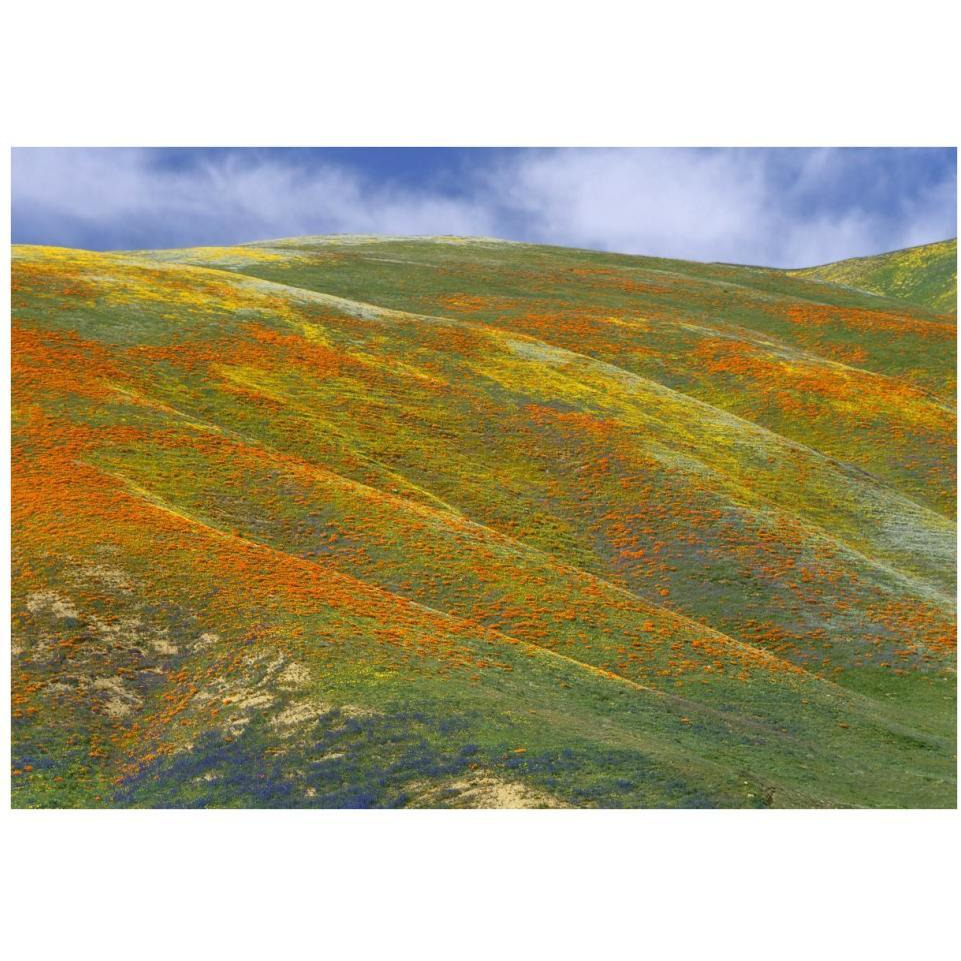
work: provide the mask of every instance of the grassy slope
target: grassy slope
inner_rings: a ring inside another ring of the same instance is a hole
[[[923,306],[946,313],[955,313],[957,300],[957,240],[954,239],[870,257],[858,258],[792,272],[795,276],[802,276],[859,289]]]
[[[953,326],[937,313],[782,273],[496,243],[301,239],[264,245],[120,255],[19,247],[14,252],[14,794],[16,804],[253,804],[950,805],[954,803],[954,494]]]

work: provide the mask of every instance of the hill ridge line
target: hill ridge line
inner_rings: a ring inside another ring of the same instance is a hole
[[[715,717],[734,727],[761,730],[784,739],[784,733],[748,718],[731,714],[679,695],[640,683],[608,669],[572,657],[500,630],[411,599],[369,581],[274,547],[257,539],[230,533],[169,505],[164,499],[119,472],[98,468],[102,472],[114,477],[146,503],[189,524],[200,527],[229,542],[235,541],[279,555],[328,573],[332,572],[346,580],[361,584],[367,589],[419,610],[424,611],[452,622],[474,628],[483,633],[506,639],[508,643],[535,650],[543,655],[561,660],[589,673],[683,705],[687,708]],[[747,648],[766,658],[780,662],[779,658],[761,649],[755,649],[712,628],[692,622],[736,646]],[[798,667],[797,672],[806,675],[814,682],[836,687],[831,681],[811,674]],[[681,615],[674,615],[683,620],[690,620]]]
[[[427,515],[445,522],[455,522],[468,528],[475,528],[496,539],[504,547],[518,554],[540,558],[569,576],[582,577],[639,603],[654,615],[670,618],[698,631],[707,631],[733,647],[785,666],[849,696],[855,693],[840,687],[830,680],[784,659],[763,648],[737,638],[677,610],[665,607],[614,581],[564,560],[521,539],[475,520],[458,508],[442,509],[415,501],[354,479],[328,468],[280,451],[270,445],[230,428],[223,428],[209,421],[199,421],[207,426],[240,439],[246,446],[264,453],[274,462],[288,465],[292,463],[310,473],[334,478],[348,486],[362,489],[399,504],[403,509],[422,516]],[[384,588],[367,580],[360,579],[363,583],[423,608],[456,620],[474,622],[469,619],[413,600],[400,593]],[[132,487],[152,502],[165,500],[120,473],[106,471]],[[529,644],[545,652],[562,656],[557,652],[498,630],[479,625],[486,630],[493,630],[520,643]],[[902,578],[907,576],[849,547],[867,562]],[[313,562],[254,539],[239,538],[308,563]],[[170,510],[188,521],[194,521],[227,537],[237,537],[181,512]],[[419,489],[402,474],[393,472],[410,486]],[[195,419],[190,415],[171,408],[178,416]],[[843,542],[835,541],[839,546],[848,547]],[[875,704],[870,698],[865,698],[866,703]],[[354,451],[366,459],[366,454]],[[171,510],[160,503],[161,509]],[[439,501],[430,491],[428,495]]]
[[[954,238],[882,253],[796,268],[784,268],[719,261],[704,261],[574,247],[547,245],[478,236],[447,236],[329,235],[311,235],[301,238],[295,237],[249,242],[233,245],[239,248],[259,249],[290,253],[298,249],[294,241],[315,239],[325,241],[318,248],[342,244],[346,246],[380,243],[387,244],[408,241],[436,246],[449,245],[491,244],[508,245],[630,259],[634,263],[613,265],[625,271],[643,271],[691,279],[712,286],[726,285],[749,291],[769,300],[793,302],[799,300],[821,306],[834,307],[838,305],[799,292],[790,296],[777,293],[739,279],[720,278],[698,273],[690,268],[716,267],[754,272],[783,279],[797,280],[839,290],[855,290],[875,300],[887,301],[888,306],[908,308],[912,312],[943,316],[940,312],[928,306],[881,293],[804,275],[804,272],[835,265],[870,260],[908,251],[934,247],[950,242]],[[944,323],[932,317],[917,317],[916,319],[939,325]],[[205,249],[187,247],[170,250]],[[657,266],[668,262],[672,267]]]
[[[720,630],[673,609],[665,607],[617,583],[562,559],[521,539],[475,520],[458,508],[443,510],[428,504],[422,504],[401,495],[390,493],[327,468],[292,456],[234,430],[222,428],[212,422],[197,420],[222,433],[228,433],[242,440],[249,447],[265,453],[272,461],[280,463],[294,461],[308,472],[335,478],[349,486],[363,489],[395,502],[416,514],[427,514],[443,520],[449,519],[490,534],[515,553],[543,558],[564,573],[583,577],[642,604],[651,613],[670,618],[702,631],[709,631],[733,646],[798,670],[812,677],[816,675],[761,648],[727,634]],[[98,468],[135,489],[140,495],[154,503],[165,500],[119,472]],[[168,507],[160,502],[157,506],[216,531],[220,529]],[[249,538],[241,538],[309,563],[313,562]],[[458,616],[421,604],[425,608],[437,611],[451,617]],[[192,420],[191,415],[172,409],[178,415]],[[411,486],[416,487],[402,473],[397,475]],[[388,590],[394,596],[405,596]],[[221,531],[224,536],[237,536]]]
[[[416,313],[382,306],[371,302],[355,300],[295,285],[281,283],[230,270],[166,261],[146,261],[151,264],[158,263],[167,268],[214,273],[221,277],[226,276],[239,280],[242,286],[251,285],[255,289],[274,288],[293,292],[306,300],[340,307],[347,313],[360,319],[393,319],[421,321],[459,326],[473,330],[497,332],[502,336],[544,345],[557,352],[562,352],[614,371],[616,376],[631,378],[648,385],[658,392],[665,392],[711,411],[717,416],[743,424],[773,438],[784,445],[808,452],[825,461],[831,461],[827,454],[732,412],[715,406],[703,400],[595,357],[552,344],[539,338],[486,323],[441,315]],[[918,503],[878,479],[871,477],[870,484],[889,492],[906,503],[943,520],[951,520],[933,509]],[[863,368],[849,368],[882,378],[891,379],[886,375]],[[817,354],[809,354],[830,365],[830,359]],[[784,344],[785,349],[792,350],[791,345]],[[944,408],[949,414],[954,412],[949,408]]]
[[[609,371],[617,378],[640,383],[657,393],[709,411],[716,417],[774,439],[775,444],[806,453],[830,465],[832,460],[824,453],[731,412],[610,363],[570,349],[556,346],[535,337],[477,321],[404,311],[278,282],[224,269],[146,259],[144,263],[176,272],[181,269],[233,278],[240,286],[260,290],[288,291],[308,302],[320,303],[339,308],[349,315],[360,319],[408,322],[413,321],[455,326],[544,346],[554,351]],[[868,555],[842,538],[830,533],[809,518],[788,509],[757,492],[750,491],[734,478],[720,469],[705,465],[710,470],[725,476],[730,483],[748,494],[799,520],[803,524],[818,531],[829,540],[842,545],[881,569],[913,584],[917,584],[917,576]],[[905,495],[862,471],[863,477],[850,478],[855,482],[871,487],[936,520],[940,524],[955,526],[951,519]],[[921,595],[936,597],[940,602],[953,602],[953,598],[925,582],[919,585]],[[845,475],[854,469],[837,461]],[[298,328],[293,322],[281,317],[284,322]]]
[[[504,639],[508,643],[535,650],[542,655],[569,663],[578,669],[705,713],[735,727],[764,731],[782,740],[796,738],[752,719],[732,714],[680,695],[643,684],[609,669],[586,662],[479,622],[409,598],[402,594],[367,580],[272,546],[258,539],[230,533],[169,505],[164,498],[146,489],[120,472],[98,469],[118,480],[147,503],[188,523],[202,528],[226,541],[237,541],[324,571],[332,571],[341,577],[403,604]],[[793,676],[802,676],[834,698],[840,697],[889,730],[940,742],[944,740],[941,736],[904,724],[883,715],[883,703],[784,660],[773,653],[744,642],[680,613],[653,603],[616,584],[609,582],[590,572],[572,566],[572,570],[639,601],[654,611],[713,634],[733,647],[743,649],[779,664],[788,664]],[[497,531],[488,529],[502,538],[513,541],[526,551],[544,553]],[[475,522],[467,521],[473,526],[484,527]]]

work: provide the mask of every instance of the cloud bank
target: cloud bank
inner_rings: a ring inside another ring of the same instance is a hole
[[[304,234],[348,233],[481,235],[640,254],[781,266],[805,266],[947,238],[956,234],[956,157],[954,149],[589,149],[438,151],[421,167],[408,163],[403,176],[390,168],[403,152],[354,151],[67,149],[14,149],[13,160],[13,241],[104,249],[124,249],[231,243]]]

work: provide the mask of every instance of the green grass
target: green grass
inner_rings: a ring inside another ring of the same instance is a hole
[[[955,802],[955,442],[953,324],[936,310],[789,273],[484,241],[303,238],[246,247],[110,254],[23,247],[14,248],[14,803],[20,806],[471,806],[493,804],[604,806],[953,806]]]
[[[956,313],[957,265],[957,239],[940,242],[870,257],[858,258],[792,272],[795,276],[803,276],[856,288],[947,313]]]

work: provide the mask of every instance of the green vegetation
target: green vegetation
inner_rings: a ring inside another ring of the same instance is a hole
[[[955,802],[955,322],[940,309],[792,273],[465,239],[299,238],[238,247],[106,254],[51,248],[13,248],[13,797],[17,806],[953,806]]]
[[[948,313],[956,313],[957,273],[957,239],[940,242],[870,257],[856,258],[822,266],[791,272],[796,276],[803,276],[860,289]]]

